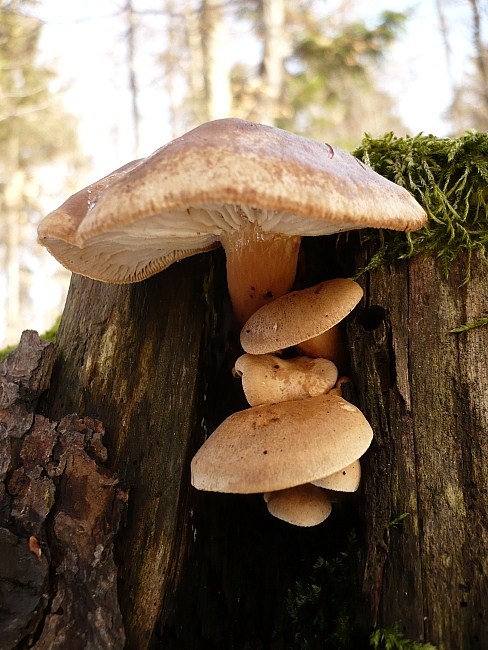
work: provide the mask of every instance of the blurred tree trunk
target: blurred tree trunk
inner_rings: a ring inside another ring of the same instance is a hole
[[[139,108],[139,87],[136,70],[137,48],[137,15],[132,0],[126,0],[122,9],[126,26],[125,40],[126,46],[126,61],[129,85],[132,125],[132,132],[134,135],[133,152],[134,158],[140,157],[140,138],[141,116]]]
[[[202,47],[203,77],[205,84],[206,121],[231,116],[232,96],[230,82],[230,70],[231,62],[228,49],[228,29],[225,23],[224,14],[224,3],[220,0],[202,0],[200,12],[201,16],[200,30]]]
[[[474,57],[480,81],[481,92],[481,96],[483,107],[480,107],[480,112],[488,112],[488,47],[483,42],[481,24],[482,26],[482,10],[478,0],[468,0],[471,7],[473,31],[472,38],[474,53]]]
[[[5,252],[5,262],[7,290],[7,298],[5,308],[6,340],[10,343],[16,339],[21,318],[21,267],[20,259],[21,245],[21,216],[26,204],[24,188],[26,181],[26,174],[20,165],[20,144],[19,137],[13,135],[5,148],[4,156],[5,183],[1,197],[4,236]]]
[[[285,83],[285,58],[291,54],[291,45],[286,27],[285,4],[284,0],[263,0],[261,4],[261,14],[263,34],[263,54],[260,73],[260,89],[256,98],[257,104],[252,119],[269,124],[275,124],[284,109],[283,102],[283,94]]]
[[[366,563],[362,590],[366,599],[363,626],[397,627],[407,638],[429,642],[442,649],[478,650],[486,646],[488,583],[488,465],[488,327],[476,327],[460,333],[449,332],[457,326],[478,320],[488,305],[488,270],[485,259],[473,258],[470,281],[464,284],[467,259],[462,257],[452,268],[447,281],[435,259],[418,257],[411,261],[375,271],[361,280],[365,290],[364,306],[349,327],[354,379],[359,390],[360,406],[375,430],[375,439],[364,466],[364,513],[366,520]],[[358,251],[359,266],[364,266],[366,251]]]

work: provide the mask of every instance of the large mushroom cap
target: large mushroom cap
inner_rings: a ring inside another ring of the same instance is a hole
[[[359,284],[350,279],[340,278],[326,281],[309,288],[288,293],[263,306],[250,317],[242,329],[240,338],[243,349],[247,352],[255,355],[269,353],[299,344],[330,329],[346,317],[358,303],[363,295],[363,291]]]
[[[135,161],[75,195],[44,219],[39,226],[39,241],[64,265],[73,271],[101,281],[124,283],[142,280],[163,269],[175,261],[216,246],[222,237],[240,229],[244,223],[254,222],[264,233],[275,232],[287,235],[318,235],[366,227],[412,230],[419,228],[425,220],[425,213],[407,191],[382,177],[345,151],[274,128],[235,119],[223,119],[204,124],[159,149],[143,160]]]
[[[241,493],[271,492],[311,482],[340,470],[361,456],[367,449],[372,439],[372,430],[364,416],[355,406],[338,396],[325,395],[259,406],[235,413],[227,418],[205,442],[193,459],[191,466],[192,474],[192,483],[197,489],[220,492]]]

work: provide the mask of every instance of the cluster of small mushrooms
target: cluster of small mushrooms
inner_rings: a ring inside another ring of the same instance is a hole
[[[233,414],[222,423],[207,440],[192,461],[192,483],[198,489],[238,493],[263,493],[270,513],[292,524],[306,526],[318,525],[330,515],[334,492],[353,492],[359,487],[360,471],[359,459],[371,443],[373,432],[364,416],[354,405],[342,398],[341,385],[347,378],[338,379],[338,368],[331,358],[344,357],[337,324],[352,311],[363,295],[361,287],[352,279],[334,279],[304,290],[288,293],[263,306],[248,319],[241,332],[241,344],[246,353],[238,358],[235,364],[235,373],[241,377],[245,396],[251,408]],[[284,359],[276,353],[297,346],[299,355]],[[304,356],[304,350],[313,356]]]
[[[234,371],[242,376],[243,386],[250,408],[230,416],[212,433],[192,461],[192,483],[198,489],[238,493],[264,493],[270,512],[295,524],[312,525],[320,522],[330,513],[330,490],[355,490],[359,481],[359,458],[371,443],[372,431],[360,410],[342,398],[334,357],[339,322],[356,306],[363,292],[353,280],[337,279],[300,291],[293,291],[301,237],[331,234],[370,227],[409,231],[422,227],[427,215],[405,189],[387,180],[344,151],[268,126],[231,118],[205,123],[166,145],[144,159],[133,161],[70,197],[63,205],[43,219],[38,228],[39,241],[68,269],[97,280],[113,283],[139,282],[188,256],[223,246],[226,254],[228,287],[237,321],[242,325],[241,344],[246,353],[237,360]],[[279,351],[298,346],[304,356],[288,359],[278,356]]]

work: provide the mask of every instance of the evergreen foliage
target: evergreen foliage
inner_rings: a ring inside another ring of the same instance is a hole
[[[380,126],[380,133],[387,129],[399,130],[402,126],[400,120],[393,113],[393,100],[377,87],[375,73],[384,58],[385,54],[404,26],[408,14],[387,11],[379,15],[374,26],[369,26],[364,22],[358,21],[334,25],[334,21],[329,15],[324,21],[309,13],[294,17],[301,29],[294,29],[295,42],[292,55],[287,64],[288,77],[283,99],[284,104],[283,117],[276,125],[316,139],[326,139],[346,149],[359,141],[366,124]]]
[[[0,168],[32,168],[61,153],[70,152],[76,148],[75,123],[64,111],[59,97],[53,89],[52,85],[55,75],[48,67],[37,62],[39,42],[43,23],[28,13],[37,3],[32,0],[12,0],[0,5],[0,143],[1,147]]]

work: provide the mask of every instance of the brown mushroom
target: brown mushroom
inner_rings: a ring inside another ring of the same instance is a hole
[[[38,230],[39,240],[66,268],[94,279],[114,283],[128,283],[142,280],[164,269],[176,261],[223,244],[227,257],[229,290],[238,320],[243,323],[257,308],[289,290],[294,281],[300,236],[321,235],[367,227],[414,230],[422,226],[426,217],[425,212],[405,189],[385,179],[345,151],[274,128],[231,118],[203,124],[161,148],[146,158],[129,164],[74,195],[41,222]]]
[[[345,467],[363,454],[371,443],[373,432],[364,416],[355,406],[338,396],[326,395],[257,406],[232,414],[214,431],[195,455],[191,464],[192,484],[198,489],[217,492],[248,493],[272,492],[307,483],[331,474]]]
[[[309,527],[322,523],[330,514],[333,507],[326,491],[311,484],[306,484],[278,491],[266,493],[264,497],[267,504],[268,511],[274,516],[286,522],[296,526]]]
[[[312,359],[305,357],[298,357],[286,360],[270,354],[262,355],[243,354],[235,362],[234,373],[242,378],[243,389],[248,403],[252,406],[267,403],[273,403],[306,397],[315,396],[329,392],[334,386],[337,380],[338,372],[334,364],[326,359]]]
[[[343,368],[347,363],[348,354],[343,335],[339,325],[334,325],[333,327],[314,337],[300,343],[297,347],[300,353],[312,358],[322,358],[330,360],[339,368]]]
[[[361,473],[361,467],[359,459],[357,459],[347,466],[328,476],[313,481],[312,483],[316,486],[330,490],[344,492],[354,492],[359,488]]]
[[[246,352],[253,354],[265,354],[300,344],[332,328],[345,318],[357,304],[363,295],[363,291],[359,284],[352,280],[344,278],[325,281],[310,288],[285,294],[256,311],[245,324],[240,335],[241,345]]]

